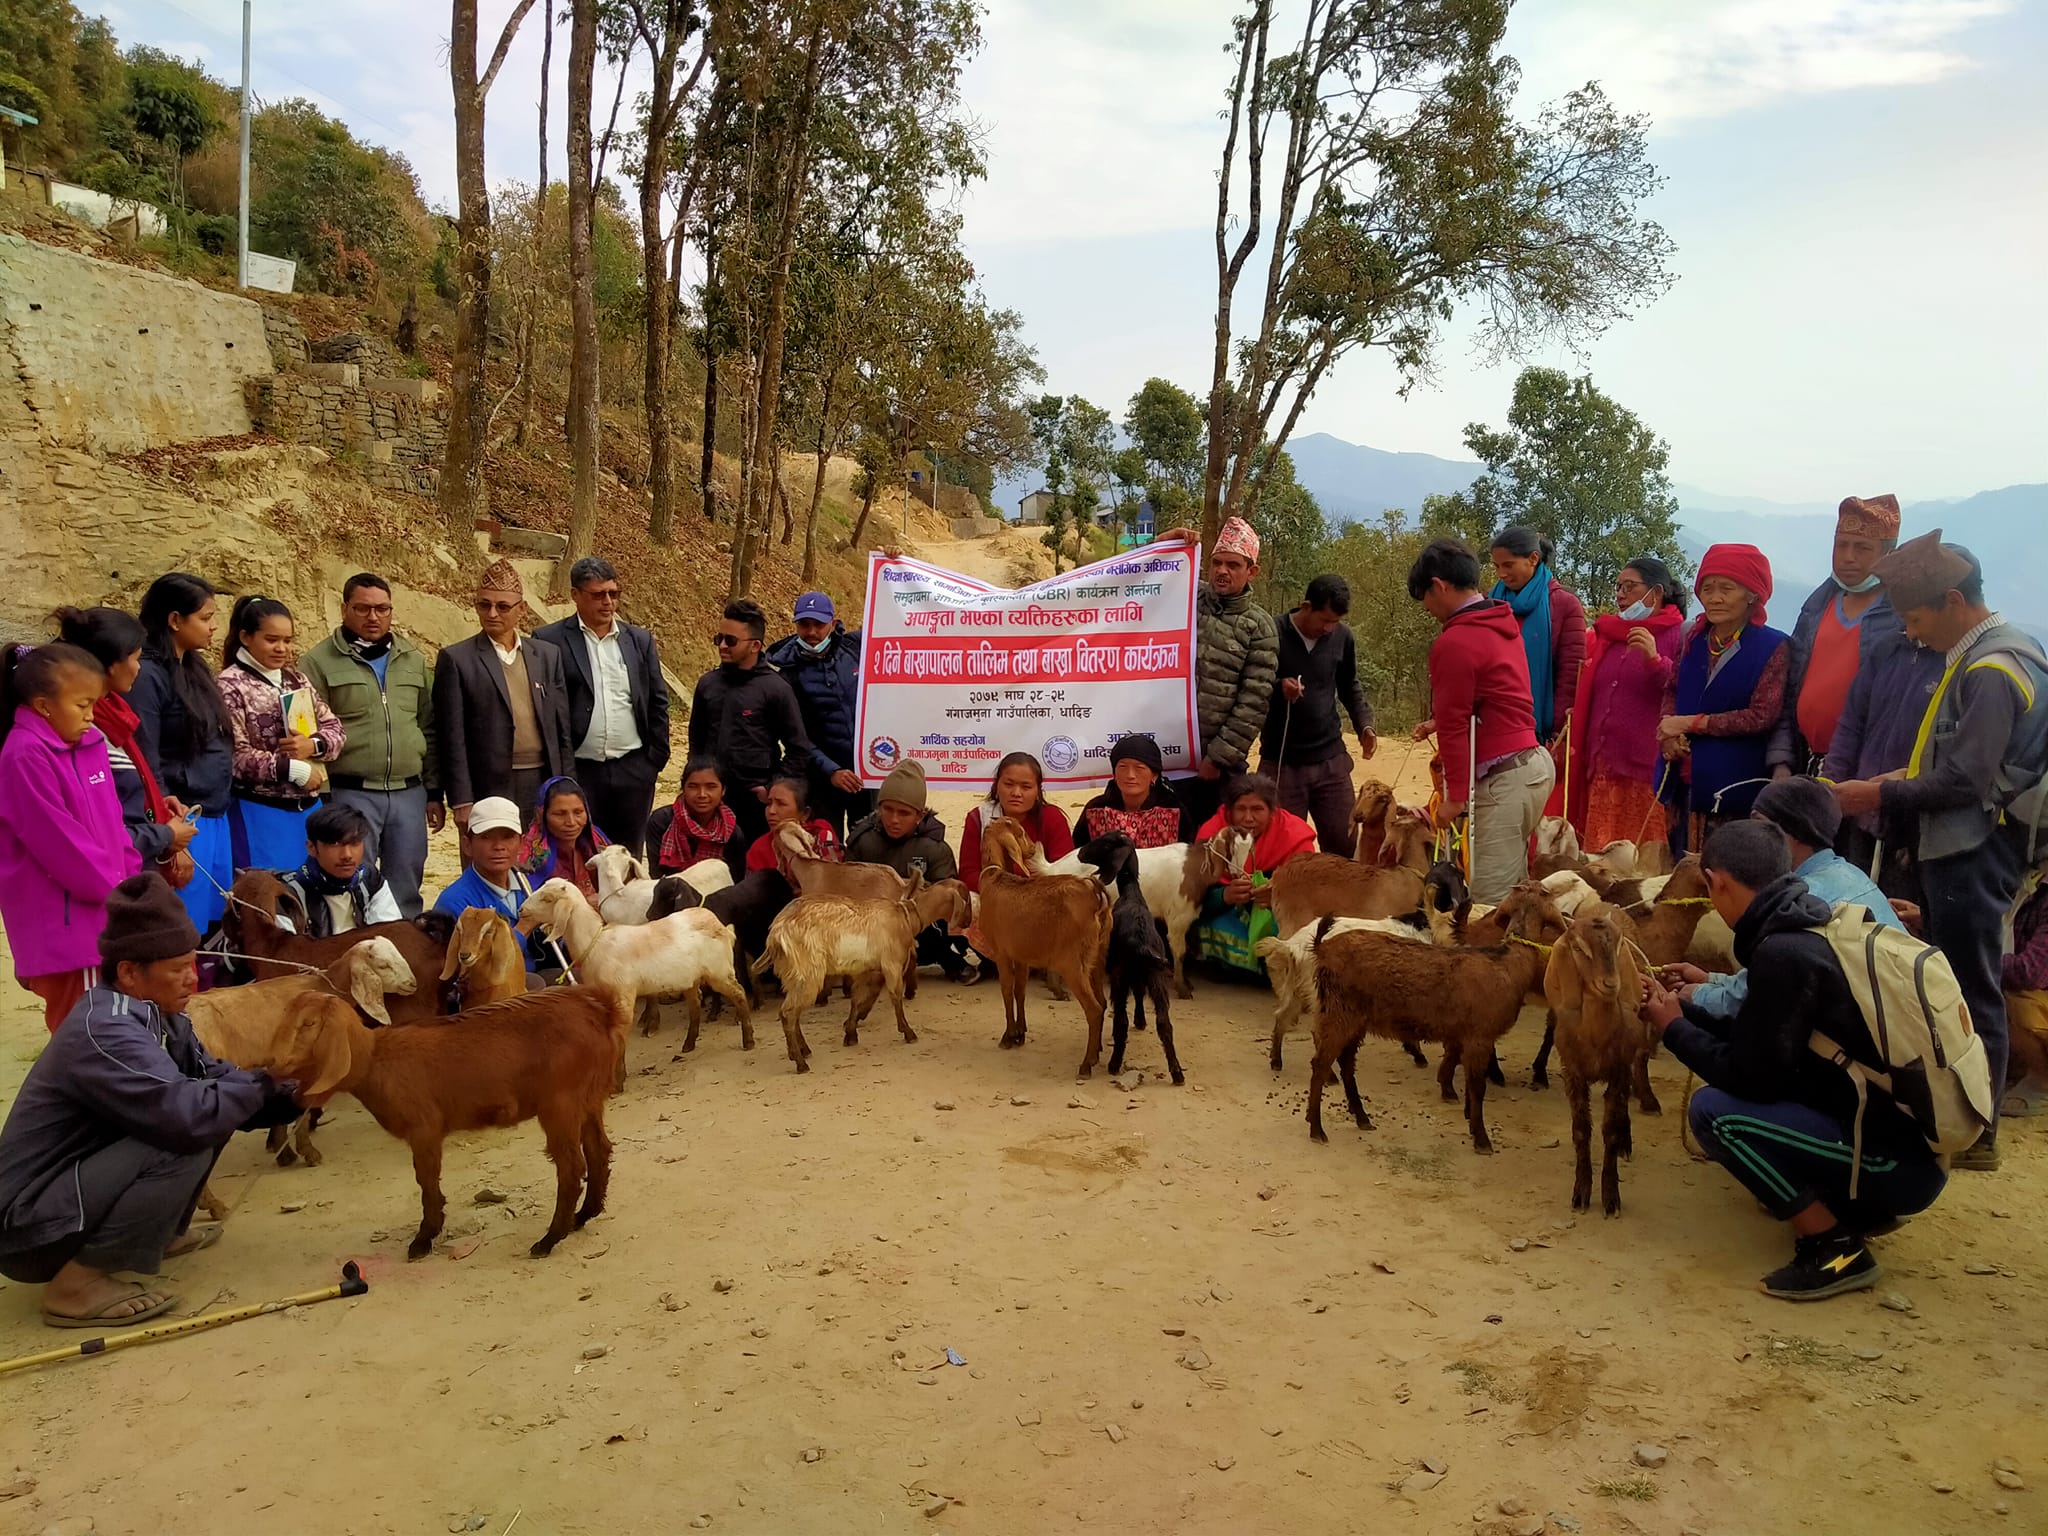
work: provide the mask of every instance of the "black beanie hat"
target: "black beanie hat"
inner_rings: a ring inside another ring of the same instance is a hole
[[[1817,849],[1832,847],[1839,832],[1842,816],[1835,795],[1829,787],[1810,777],[1794,777],[1771,783],[1760,791],[1754,803],[1755,815],[1779,827],[1789,837]]]
[[[105,925],[98,941],[103,962],[110,967],[123,961],[146,964],[190,954],[198,948],[199,934],[182,901],[161,876],[149,871],[130,877],[117,885],[107,900]]]
[[[1138,734],[1127,734],[1119,739],[1112,748],[1110,758],[1112,771],[1118,762],[1127,759],[1134,760],[1151,769],[1155,775],[1163,775],[1163,759],[1156,741],[1150,736]]]

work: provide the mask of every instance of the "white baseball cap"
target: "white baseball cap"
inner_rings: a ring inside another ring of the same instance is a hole
[[[471,809],[467,830],[471,836],[497,830],[524,831],[518,807],[509,799],[502,797],[488,797],[476,802]]]

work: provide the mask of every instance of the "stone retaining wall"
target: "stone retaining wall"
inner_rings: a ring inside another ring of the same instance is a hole
[[[361,477],[382,488],[428,496],[436,493],[446,433],[445,409],[404,392],[382,391],[346,383],[325,381],[301,372],[247,382],[248,410],[256,430],[284,441],[318,446],[337,458],[348,460]]]

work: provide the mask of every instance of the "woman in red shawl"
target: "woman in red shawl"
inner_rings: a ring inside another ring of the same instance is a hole
[[[1726,821],[1748,817],[1759,789],[1770,780],[1765,751],[1782,710],[1789,660],[1785,634],[1764,624],[1773,584],[1769,561],[1752,545],[1714,545],[1703,556],[1694,589],[1703,611],[1693,625],[1667,693],[1658,739],[1666,758],[1677,762],[1685,778],[1689,849],[1698,850],[1709,833]]]
[[[535,817],[520,841],[514,864],[535,888],[552,878],[563,878],[574,884],[594,906],[597,898],[596,877],[589,863],[609,841],[591,818],[586,793],[574,779],[561,775],[544,782],[539,792]]]
[[[1258,975],[1264,970],[1254,948],[1260,939],[1278,935],[1265,892],[1273,873],[1290,860],[1315,850],[1315,835],[1309,822],[1281,807],[1275,781],[1261,773],[1240,777],[1231,783],[1221,809],[1198,829],[1197,841],[1209,842],[1228,826],[1253,838],[1251,857],[1229,879],[1210,888],[1193,932],[1193,946],[1201,957]]]
[[[1571,755],[1567,810],[1584,848],[1599,849],[1617,840],[1647,842],[1667,837],[1667,820],[1658,792],[1667,779],[1676,782],[1677,769],[1662,760],[1657,736],[1665,692],[1675,677],[1684,641],[1684,595],[1663,560],[1647,555],[1622,568],[1616,583],[1616,612],[1596,619],[1572,712],[1579,736]]]

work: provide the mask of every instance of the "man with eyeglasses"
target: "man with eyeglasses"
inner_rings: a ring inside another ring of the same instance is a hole
[[[615,568],[603,558],[585,557],[571,567],[571,590],[577,616],[542,627],[535,636],[558,647],[566,663],[575,775],[588,800],[593,820],[609,839],[640,854],[659,772],[670,758],[669,698],[652,634],[619,618],[623,590]]]
[[[537,638],[522,640],[518,626],[525,607],[520,575],[509,561],[497,560],[484,572],[475,602],[481,633],[444,648],[436,659],[433,695],[441,785],[458,826],[466,833],[473,804],[489,798],[510,799],[519,809],[523,822],[530,822],[541,782],[572,770],[569,695],[561,652]]]
[[[781,775],[804,776],[814,756],[795,694],[784,677],[763,658],[766,623],[765,612],[750,598],[729,602],[713,639],[721,664],[700,678],[694,691],[689,723],[689,756],[713,756],[726,779],[726,804],[733,807],[740,837],[748,844],[766,832],[765,803],[769,781]]]
[[[404,918],[419,916],[428,833],[442,828],[444,813],[437,769],[432,677],[423,653],[393,630],[394,607],[389,582],[375,573],[353,574],[343,586],[341,626],[302,656],[300,666],[348,732],[347,747],[329,769],[330,800],[358,809],[368,823],[365,859],[380,871]]]

